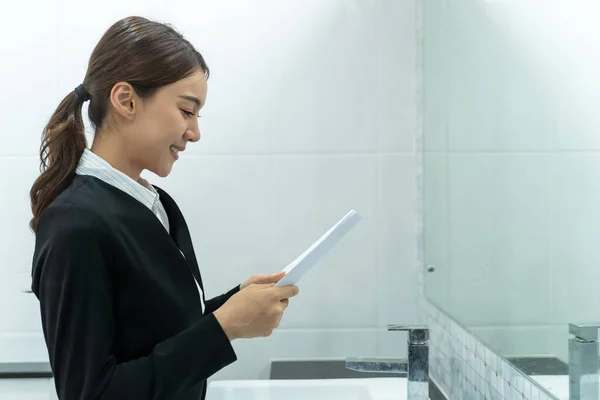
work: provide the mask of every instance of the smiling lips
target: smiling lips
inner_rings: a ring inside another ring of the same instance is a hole
[[[185,148],[176,146],[175,145],[171,145],[170,148],[170,150],[172,154],[176,161],[179,157],[179,153],[185,150]]]

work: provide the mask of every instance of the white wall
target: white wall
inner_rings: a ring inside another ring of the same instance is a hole
[[[97,4],[68,0],[38,1],[32,14],[32,3],[16,3],[0,17],[0,35],[4,61],[0,67],[5,80],[0,121],[0,210],[0,338],[0,361],[46,360],[35,297],[20,292],[28,283],[33,238],[27,227],[29,216],[28,191],[37,174],[37,155],[41,128],[60,100],[82,81],[91,50],[102,33],[117,19],[134,13],[173,23],[204,55],[211,69],[208,99],[201,121],[202,141],[188,149],[167,179],[149,178],[177,198],[191,229],[208,295],[216,295],[255,273],[278,271],[352,207],[364,215],[364,221],[301,284],[301,295],[291,303],[280,329],[269,338],[234,342],[240,360],[216,375],[214,379],[267,378],[270,358],[323,358],[368,355],[404,355],[406,337],[385,332],[386,323],[416,323],[417,275],[415,264],[415,157],[413,141],[416,122],[415,1],[323,0],[197,3],[180,1],[107,1]]]
[[[568,322],[600,322],[599,303],[596,296],[599,277],[597,244],[600,191],[600,150],[598,110],[600,92],[598,40],[598,6],[586,1],[533,1],[432,0],[426,2],[424,53],[425,175],[426,262],[436,265],[436,272],[427,276],[427,293],[444,309],[505,355],[555,355],[567,360]]]

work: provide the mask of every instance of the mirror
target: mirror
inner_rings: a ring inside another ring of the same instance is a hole
[[[600,25],[600,5],[585,0],[541,1],[429,0],[422,2],[423,74],[424,253],[426,269],[425,287],[427,298],[533,379],[542,382],[544,376],[568,376],[570,323],[600,323],[600,300],[597,287],[600,283],[600,252],[598,248],[600,233],[600,118]]]

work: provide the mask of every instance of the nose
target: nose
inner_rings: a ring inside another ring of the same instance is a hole
[[[187,129],[185,135],[185,139],[190,142],[196,142],[200,140],[201,136],[198,126],[194,126],[196,127],[191,127]]]

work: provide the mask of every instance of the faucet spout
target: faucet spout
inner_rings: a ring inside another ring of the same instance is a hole
[[[408,326],[392,325],[388,326],[388,331],[408,331],[409,335],[408,344],[408,359],[372,358],[348,358],[346,361],[346,368],[361,372],[386,373],[406,373],[408,378],[407,391],[408,398],[412,400],[429,400],[429,349],[428,345],[429,335],[429,329],[423,326],[416,326],[412,327]]]
[[[408,364],[407,359],[396,359],[374,358],[348,358],[346,361],[346,368],[354,371],[376,373],[408,373]]]

